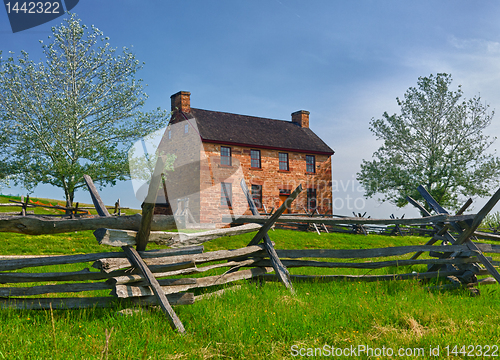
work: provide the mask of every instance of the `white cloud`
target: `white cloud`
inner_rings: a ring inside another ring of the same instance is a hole
[[[460,50],[477,53],[482,53],[482,55],[491,54],[500,54],[500,42],[492,41],[484,39],[476,39],[478,38],[470,39],[461,39],[456,37],[452,35],[453,36],[449,36],[448,43],[453,47]]]

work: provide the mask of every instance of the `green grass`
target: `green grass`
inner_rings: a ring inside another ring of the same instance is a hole
[[[39,215],[49,214],[50,215],[60,215],[65,213],[59,210],[55,209],[40,207],[28,207],[26,211],[34,211],[34,214]],[[50,199],[30,197],[30,203],[35,203],[40,202],[46,205],[58,206],[66,206],[65,201]],[[21,212],[21,207],[17,206],[2,206],[0,209],[0,213],[6,213]],[[21,196],[3,195],[0,194],[0,203],[10,203],[10,200],[21,201]],[[133,215],[141,212],[141,210],[133,209],[123,209],[122,212],[123,215]],[[93,204],[88,204],[80,203],[78,207],[93,207]],[[96,215],[97,213],[95,209],[88,209],[91,215]],[[109,207],[115,204],[107,204]],[[110,210],[111,214],[114,210]],[[76,202],[74,204],[76,207]]]
[[[343,348],[353,346],[366,345],[375,348],[423,348],[428,356],[429,346],[440,346],[442,359],[445,345],[467,345],[500,345],[500,294],[496,285],[480,287],[482,296],[470,297],[466,291],[428,291],[425,285],[414,281],[353,283],[293,283],[297,294],[293,297],[281,284],[240,282],[241,288],[226,291],[222,296],[200,300],[193,305],[174,307],[186,330],[186,335],[173,333],[161,311],[153,309],[126,316],[119,313],[123,306],[110,309],[35,311],[0,310],[0,359],[274,359],[293,358],[291,348],[321,348],[325,345]],[[345,234],[321,234],[276,230],[269,233],[277,248],[299,249],[304,248],[368,248],[422,244],[429,238],[411,237],[368,236]],[[98,245],[90,230],[76,233],[40,236],[28,236],[4,233],[0,235],[0,254],[64,254],[108,251],[112,248]],[[204,244],[207,251],[243,247],[251,240],[252,233],[239,236],[218,239]],[[342,269],[299,269],[290,269],[295,274],[355,274],[368,272]],[[425,269],[421,266],[375,271],[369,273],[404,272]],[[54,267],[51,271],[81,270],[82,264]],[[106,331],[111,334],[106,348]],[[452,359],[468,358],[459,354]]]

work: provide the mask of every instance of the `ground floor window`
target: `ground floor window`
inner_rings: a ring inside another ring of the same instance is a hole
[[[291,194],[291,190],[287,189],[280,189],[279,191],[279,195],[282,196],[289,196]]]
[[[252,198],[257,208],[262,208],[262,185],[251,185],[251,188]]]
[[[308,188],[307,191],[307,207],[308,211],[315,211],[317,207],[316,189],[314,188]]]
[[[224,206],[231,207],[232,205],[232,185],[231,183],[227,183],[221,182],[221,205]]]

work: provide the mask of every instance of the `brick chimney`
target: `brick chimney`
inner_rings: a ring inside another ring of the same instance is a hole
[[[190,106],[190,92],[184,91],[180,91],[171,96],[171,110],[174,111],[179,110],[185,113],[190,113],[191,109]]]
[[[310,111],[300,110],[291,114],[292,118],[292,122],[297,124],[298,125],[303,128],[309,128],[309,117]]]

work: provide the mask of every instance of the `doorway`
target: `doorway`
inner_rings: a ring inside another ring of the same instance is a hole
[[[292,192],[288,189],[280,189],[279,192],[279,206],[281,206],[285,201],[291,193]],[[288,208],[284,211],[284,214],[289,214],[290,212]]]

